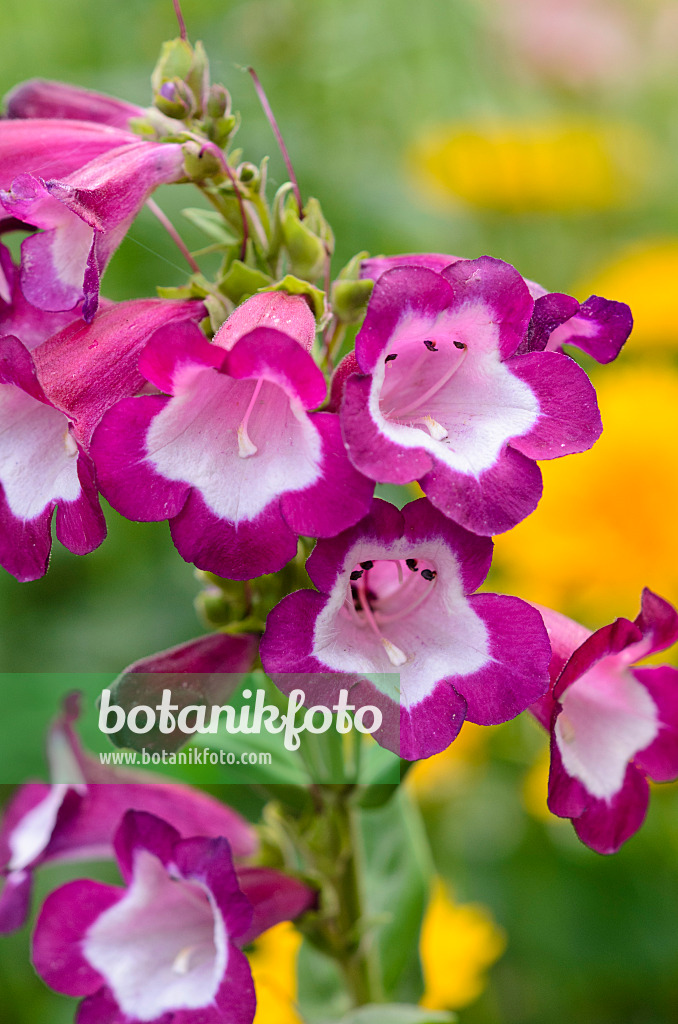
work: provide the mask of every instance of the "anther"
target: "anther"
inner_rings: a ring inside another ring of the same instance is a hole
[[[463,343],[457,340],[454,340],[453,344],[457,349],[462,350],[466,349],[467,348],[466,344]]]
[[[417,559],[413,558],[406,559],[406,564],[409,569],[414,572],[418,571],[417,563]]]
[[[393,353],[395,354],[390,354],[386,356],[385,360],[385,364],[396,359],[397,357],[397,353]]]
[[[362,569],[364,570],[368,570],[372,569],[374,564],[372,560],[369,560],[359,563]]]
[[[434,570],[428,569],[423,569],[421,572],[421,577],[428,581],[434,580],[438,573]]]
[[[359,579],[363,576],[363,571],[361,570],[356,570],[350,573],[350,580],[354,581]]]
[[[425,339],[424,344],[427,349],[432,352],[438,351],[435,341],[430,339]]]

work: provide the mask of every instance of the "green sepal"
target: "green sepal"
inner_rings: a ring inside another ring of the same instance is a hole
[[[292,295],[300,295],[307,296],[311,301],[316,320],[321,320],[325,312],[325,297],[323,292],[315,286],[306,281],[289,274],[274,284],[261,289],[259,291],[282,291]]]
[[[162,44],[160,56],[151,75],[151,83],[154,94],[158,94],[164,82],[177,78],[186,80],[190,73],[193,61],[193,49],[187,41],[180,38],[168,40]]]
[[[270,289],[273,280],[262,272],[245,264],[240,260],[236,259],[231,264],[227,272],[221,279],[219,283],[220,290],[237,305],[256,292]]]
[[[359,323],[363,318],[369,298],[374,286],[373,280],[344,281],[336,280],[332,286],[331,293],[331,301],[332,311],[338,320],[348,324]]]
[[[218,156],[208,144],[202,145],[192,139],[183,143],[184,167],[187,177],[194,182],[200,182],[206,179],[215,178],[219,179],[226,175]]]

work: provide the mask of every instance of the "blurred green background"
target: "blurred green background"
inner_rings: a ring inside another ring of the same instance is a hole
[[[637,329],[617,364],[589,368],[597,384],[606,432],[592,453],[545,466],[545,498],[536,514],[498,543],[492,586],[552,605],[595,628],[616,615],[635,616],[644,583],[678,601],[678,455],[678,327],[673,310],[678,259],[678,85],[678,3],[655,0],[388,0],[184,0],[189,35],[206,42],[214,80],[225,82],[244,118],[238,141],[252,161],[271,153],[271,188],[284,179],[284,169],[243,65],[255,66],[272,102],[305,195],[316,194],[337,234],[336,271],[355,252],[443,251],[472,258],[486,252],[514,263],[525,276],[583,299],[594,291],[632,304]],[[422,802],[438,868],[460,899],[484,902],[506,931],[509,943],[479,999],[459,1012],[462,1024],[669,1024],[678,1019],[678,795],[671,785],[655,790],[648,823],[616,858],[600,858],[577,843],[568,824],[549,823],[543,809],[545,738],[528,722],[498,729],[461,772],[455,766]],[[60,694],[32,680],[31,672],[117,672],[133,660],[196,635],[201,630],[191,604],[199,585],[171,546],[166,524],[133,525],[110,513],[108,539],[98,551],[80,560],[57,547],[46,579],[22,586],[4,573],[0,579],[0,669],[28,675],[16,694],[3,697],[0,748],[15,751],[28,775],[43,773],[41,738],[25,719],[28,687],[41,722],[57,707]],[[171,0],[121,0],[105,7],[82,0],[4,0],[0,92],[33,75],[67,80],[145,105],[150,101],[148,79],[162,40],[176,33]],[[143,211],[105,276],[104,293],[117,300],[183,281],[180,256],[149,213]],[[0,1016],[14,1024],[64,1024],[72,1019],[74,1003],[46,991],[27,965],[28,931],[0,942]],[[191,246],[201,244],[179,211],[196,200],[182,187],[162,190],[156,197]],[[52,870],[40,881],[43,890],[65,876]]]

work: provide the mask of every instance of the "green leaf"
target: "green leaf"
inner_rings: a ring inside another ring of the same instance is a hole
[[[318,288],[306,281],[292,275],[288,274],[273,286],[268,286],[260,290],[265,291],[283,291],[293,295],[306,295],[312,302],[316,319],[319,320],[324,314],[325,307],[324,302],[324,293]]]
[[[240,240],[239,236],[227,226],[222,216],[215,210],[208,210],[201,208],[184,208],[181,214],[207,235],[222,245],[230,245],[237,244]]]
[[[341,1019],[337,1024],[452,1024],[457,1019],[456,1015],[447,1011],[438,1011],[405,1004],[372,1004],[360,1007]]]
[[[248,266],[239,260],[234,260],[225,276],[221,280],[220,287],[227,297],[237,304],[258,291],[270,289],[272,279],[260,271]]]

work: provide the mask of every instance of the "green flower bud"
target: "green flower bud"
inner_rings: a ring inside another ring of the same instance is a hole
[[[231,111],[231,98],[227,89],[223,85],[215,84],[210,87],[207,100],[206,110],[209,117],[215,119],[220,119],[229,116]]]
[[[367,303],[374,286],[374,282],[370,280],[346,281],[336,280],[332,286],[331,297],[332,311],[339,321],[349,324],[360,322],[365,312]]]
[[[210,145],[201,146],[198,142],[190,141],[185,143],[183,147],[184,155],[184,165],[187,177],[194,181],[201,181],[207,178],[224,177],[223,168],[218,156]]]
[[[180,120],[186,120],[192,117],[196,109],[195,98],[191,90],[181,78],[175,78],[163,83],[154,100],[154,104],[159,111],[168,117]]]

